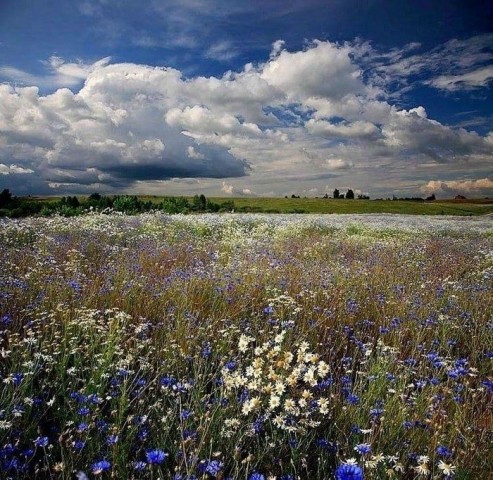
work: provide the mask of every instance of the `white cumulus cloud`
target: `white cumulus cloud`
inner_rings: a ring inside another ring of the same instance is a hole
[[[9,165],[35,173],[29,177],[31,184],[17,182],[19,188],[43,190],[51,184],[61,189],[86,191],[97,186],[107,191],[137,188],[163,188],[162,182],[167,182],[176,191],[197,186],[172,179],[199,179],[206,192],[246,195],[322,191],[328,179],[366,191],[383,189],[383,184],[405,186],[407,177],[416,186],[416,169],[426,169],[426,178],[439,173],[445,164],[452,166],[458,178],[473,165],[480,172],[487,171],[493,156],[492,138],[463,129],[455,129],[430,118],[422,106],[404,110],[392,104],[381,89],[365,77],[363,60],[370,50],[360,43],[346,44],[314,41],[303,50],[291,53],[280,39],[274,43],[270,57],[258,65],[248,64],[239,72],[227,72],[221,77],[186,77],[177,69],[128,63],[110,64],[108,58],[94,63],[70,63],[53,56],[46,65],[60,82],[73,88],[59,88],[47,95],[40,92],[37,76],[32,78],[34,86],[20,87],[7,84],[0,85],[0,153],[4,168]],[[400,61],[399,52],[393,52],[390,56]],[[82,81],[81,89],[72,87]]]
[[[451,180],[432,180],[419,188],[426,193],[438,193],[455,194],[459,193],[466,194],[475,194],[482,193],[491,195],[493,192],[493,180],[490,178],[481,178],[483,179]]]

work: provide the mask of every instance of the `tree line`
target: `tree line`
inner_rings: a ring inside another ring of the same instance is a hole
[[[129,214],[135,214],[153,211],[160,211],[170,214],[200,212],[223,212],[235,210],[234,202],[229,200],[219,203],[214,202],[206,198],[203,194],[197,195],[190,199],[183,197],[165,197],[158,203],[130,195],[120,195],[108,196],[95,193],[80,199],[76,196],[65,196],[57,200],[46,199],[20,198],[13,196],[9,189],[4,189],[0,194],[0,217],[23,217],[35,215],[43,216],[60,215],[69,217],[83,214],[92,211],[96,211],[108,213],[114,211]]]

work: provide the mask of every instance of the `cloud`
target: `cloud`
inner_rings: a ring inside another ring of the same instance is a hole
[[[474,132],[470,132],[463,129],[452,129],[426,117],[426,112],[422,106],[408,111],[393,109],[389,117],[389,121],[382,127],[383,144],[398,151],[400,155],[419,155],[423,157],[441,163],[450,163],[461,158],[465,160],[470,156],[476,154],[492,155],[493,151],[486,139]]]
[[[193,146],[189,146],[188,148],[187,146],[187,153],[188,157],[195,159],[201,160],[205,158],[206,157],[202,154],[196,151],[194,147]]]
[[[433,180],[420,187],[421,191],[428,194],[433,193],[456,194],[460,193],[465,194],[471,194],[475,195],[479,194],[486,195],[493,195],[493,180],[490,178],[481,178],[483,179],[465,180],[448,180],[444,181],[438,180]]]
[[[88,76],[92,72],[106,65],[110,62],[111,58],[107,57],[101,59],[91,64],[88,64],[81,61],[75,62],[66,62],[63,58],[56,56],[51,56],[48,60],[42,62],[47,72],[45,75],[34,75],[11,66],[0,66],[0,74],[12,81],[24,85],[50,89],[64,87],[73,87],[81,84]]]
[[[446,163],[459,179],[471,165],[479,172],[486,171],[491,163],[493,148],[491,138],[460,128],[452,128],[428,117],[426,110],[419,106],[404,111],[393,104],[365,73],[365,58],[374,54],[368,45],[356,42],[342,44],[314,41],[300,51],[289,52],[280,39],[274,43],[271,54],[264,63],[247,65],[239,72],[227,72],[221,77],[185,77],[178,69],[126,63],[111,64],[107,58],[95,63],[84,62],[68,63],[57,57],[49,59],[49,68],[67,80],[83,82],[82,88],[60,88],[49,94],[42,94],[37,87],[0,86],[0,157],[5,164],[34,172],[29,178],[31,188],[41,191],[50,188],[85,191],[97,187],[105,191],[128,189],[162,188],[161,182],[169,183],[175,191],[191,187],[171,179],[204,179],[212,193],[232,191],[239,195],[255,194],[275,192],[283,195],[291,190],[310,192],[323,188],[327,179],[367,191],[382,177],[405,189],[407,178],[415,185],[419,169],[426,169],[426,178],[438,174]],[[419,47],[409,46],[407,52],[390,51],[388,57],[398,61]]]
[[[226,182],[222,182],[222,184],[221,191],[229,195],[231,195],[234,193],[234,189],[233,185],[227,184]]]
[[[493,66],[489,66],[474,70],[458,75],[442,75],[434,78],[427,83],[427,84],[439,89],[451,91],[475,89],[485,87],[493,80]]]
[[[493,75],[491,67],[491,46],[493,42],[493,34],[484,34],[464,39],[452,39],[428,51],[417,53],[416,50],[420,48],[420,44],[415,43],[407,45],[400,49],[394,49],[389,52],[383,52],[364,43],[363,54],[357,56],[363,66],[372,84],[383,89],[389,97],[398,96],[415,87],[426,85],[439,90],[447,91],[467,90],[487,87]]]
[[[352,139],[368,139],[372,138],[377,139],[380,135],[380,131],[372,122],[358,121],[351,123],[344,123],[334,124],[327,121],[310,119],[306,124],[307,130],[314,134],[329,138]]]
[[[273,59],[278,56],[283,49],[285,42],[284,40],[276,40],[272,45],[272,49],[270,54],[270,58]]]
[[[205,57],[222,62],[227,62],[238,56],[239,52],[237,48],[231,41],[227,40],[216,42],[208,48],[208,49],[205,53]]]
[[[223,181],[222,184],[221,190],[222,192],[232,196],[257,196],[255,192],[254,192],[248,188],[239,189],[234,187],[232,184],[229,184]]]
[[[191,138],[167,123],[164,118],[173,96],[172,89],[181,83],[178,72],[133,65],[103,66],[90,73],[83,89],[77,95],[67,89],[61,89],[50,95],[40,96],[37,88],[14,88],[0,85],[0,101],[6,106],[0,113],[0,153],[15,160],[19,155],[30,165],[35,165],[46,182],[57,183],[71,182],[86,185],[97,182],[120,188],[140,180],[151,180],[178,177],[205,177],[214,178],[235,177],[248,174],[248,166],[245,161],[230,154],[227,148],[210,144],[199,145]]]
[[[12,164],[8,166],[2,163],[0,163],[0,175],[25,174],[29,174],[34,173],[34,171],[28,168],[23,168],[16,165]]]
[[[347,45],[340,45],[316,40],[306,50],[292,53],[285,50],[281,51],[278,55],[262,66],[260,77],[268,83],[284,92],[289,101],[302,101],[311,97],[319,97],[327,99],[340,98],[350,93],[365,93],[365,88],[361,76],[361,70],[350,59],[351,47]]]
[[[353,168],[353,164],[349,162],[339,158],[330,158],[326,160],[326,162],[327,166],[332,170],[345,170]]]
[[[186,130],[186,134],[192,137],[212,140],[211,137],[227,134],[246,136],[261,136],[262,132],[256,124],[245,122],[240,122],[234,115],[223,113],[214,113],[210,109],[196,105],[192,107],[186,107],[182,110],[175,108],[169,110],[165,115],[166,121],[171,126]]]

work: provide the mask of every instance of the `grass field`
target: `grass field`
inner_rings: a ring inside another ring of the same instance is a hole
[[[407,216],[177,215],[148,214],[135,216],[89,214],[81,217],[0,219],[0,477],[16,479],[73,479],[79,471],[82,478],[156,479],[331,479],[441,479],[474,480],[490,476],[492,463],[493,397],[493,238],[491,225],[486,218],[412,217]]]
[[[386,213],[428,215],[480,215],[493,213],[493,200],[487,201],[466,202],[444,201],[425,202],[374,200],[357,200],[308,198],[304,199],[280,198],[233,198],[235,206],[240,209],[244,207],[257,208],[263,211],[277,211],[281,213],[336,213],[347,214]],[[210,199],[219,203],[221,199]]]
[[[228,197],[210,197],[211,201],[220,204],[226,201],[233,201],[237,211],[245,210],[269,213],[318,213],[351,214],[384,213],[423,215],[464,215],[468,216],[493,214],[493,200],[489,199],[453,200],[444,200],[429,202],[377,200],[357,200],[310,198],[302,198],[238,197],[234,198]],[[146,200],[159,204],[166,197],[145,195],[140,195],[139,199]],[[56,202],[62,197],[32,197],[33,200],[41,202]],[[191,197],[186,198],[191,201]]]

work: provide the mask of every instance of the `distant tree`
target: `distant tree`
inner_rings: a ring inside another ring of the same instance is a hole
[[[358,198],[357,196],[358,199],[368,200],[371,198],[367,195],[362,194],[358,194]]]
[[[345,197],[347,198],[345,199],[353,199],[355,198],[354,193],[352,189],[348,189],[348,190]]]
[[[433,194],[427,197],[426,198],[425,200],[428,201],[432,201],[436,200],[435,194]]]
[[[76,196],[70,197],[69,195],[66,200],[67,205],[73,208],[76,208],[80,206],[80,203],[77,197]]]
[[[101,195],[98,193],[92,193],[88,198],[88,200],[92,200],[97,201],[101,200]]]
[[[323,197],[324,199],[328,199],[328,195],[326,192]]]
[[[4,189],[0,194],[0,208],[7,206],[12,200],[12,194],[9,189]]]
[[[205,211],[207,206],[207,201],[206,197],[202,194],[200,196],[196,194],[193,198],[193,209],[197,211]]]
[[[200,210],[205,210],[207,205],[207,201],[205,195],[201,194],[199,197],[200,205]]]
[[[340,195],[340,193],[338,189],[336,188],[333,193],[333,198],[336,199],[341,198]]]

